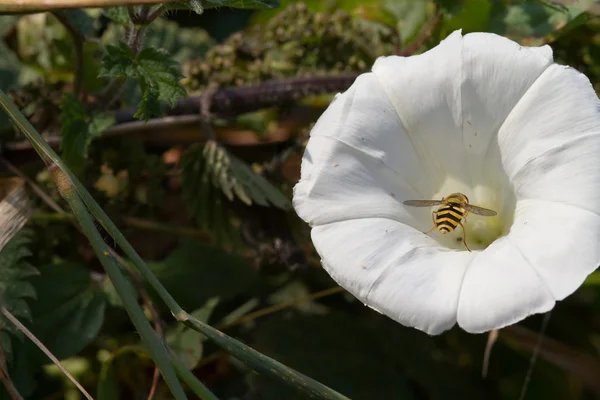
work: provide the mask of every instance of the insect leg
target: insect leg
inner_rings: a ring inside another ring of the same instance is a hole
[[[466,235],[464,225],[460,222],[458,222],[462,229],[462,235],[463,243],[466,248],[470,253],[471,251],[466,242]]]
[[[435,220],[437,213],[438,212],[434,212],[436,211],[432,212],[432,217],[433,227],[429,230],[423,233],[427,234],[429,233],[437,228],[436,220]]]

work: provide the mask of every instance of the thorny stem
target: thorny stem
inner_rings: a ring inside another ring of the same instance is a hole
[[[93,398],[66,369],[58,359],[51,353],[49,349],[40,342],[34,334],[30,331],[13,315],[5,308],[1,306],[0,312],[24,334],[30,340],[43,352],[46,354],[46,355],[81,392],[88,400],[94,400]]]
[[[348,73],[339,75],[295,78],[269,81],[254,85],[250,85],[221,89],[212,94],[209,111],[211,115],[225,117],[233,116],[298,100],[304,97],[329,93],[334,93],[347,90],[360,73]],[[182,115],[197,114],[206,100],[205,94],[197,96],[180,99],[174,108],[164,108],[167,116]],[[134,121],[135,108],[115,113],[116,124]]]
[[[304,97],[329,93],[342,92],[349,88],[360,73],[350,73],[339,75],[284,79],[264,82],[260,84],[221,89],[212,94],[209,111],[212,117],[230,117],[297,100]],[[205,98],[205,94],[196,96],[180,99],[174,108],[165,108],[167,117],[152,119],[145,123],[134,118],[136,109],[121,110],[115,113],[116,124],[104,132],[105,135],[112,135],[122,128],[118,125],[131,124],[135,126],[149,126],[147,124],[168,125],[174,122],[173,116],[184,116],[191,120],[197,118]],[[15,151],[30,149],[33,145],[27,140],[5,144],[5,149]],[[57,135],[45,138],[46,142],[54,147],[58,146],[60,139]],[[121,84],[115,80],[109,84],[111,90],[108,93],[108,86],[105,93],[114,96],[114,92]],[[106,100],[99,100],[97,104],[106,104]],[[99,98],[105,98],[104,94]]]

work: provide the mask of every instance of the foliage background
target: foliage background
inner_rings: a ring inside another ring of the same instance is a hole
[[[13,100],[93,194],[176,300],[192,314],[256,349],[354,399],[518,398],[524,386],[543,316],[535,316],[502,331],[492,353],[487,378],[480,377],[487,335],[469,335],[457,328],[434,338],[390,321],[339,290],[321,269],[306,225],[295,216],[290,204],[292,187],[298,179],[301,155],[311,126],[337,91],[342,91],[356,74],[369,69],[377,55],[419,53],[433,46],[453,30],[496,32],[526,45],[551,43],[557,62],[567,64],[585,73],[600,92],[600,21],[593,1],[566,2],[465,0],[460,1],[358,0],[309,1],[302,3],[281,0],[278,7],[261,9],[206,8],[200,16],[189,9],[170,10],[147,25],[132,25],[126,9],[94,9],[19,15],[0,15],[0,89],[8,90]],[[43,199],[36,199],[35,213],[26,227],[0,253],[0,289],[3,301],[98,399],[146,399],[153,384],[153,365],[112,285],[86,239],[72,226],[73,217],[54,212]],[[583,287],[553,310],[526,392],[529,399],[590,399],[600,397],[600,293],[598,276],[592,275]],[[151,289],[147,287],[159,317],[145,304],[148,317],[161,324],[167,344],[217,397],[224,399],[294,399],[297,395],[284,385],[256,374],[198,333],[174,322]],[[0,337],[12,380],[24,397],[32,399],[83,398],[35,346],[4,322]],[[60,204],[65,204],[33,148],[0,111],[2,159],[15,165]],[[219,96],[215,94],[210,122],[197,96],[243,85],[267,86],[272,95],[262,108],[247,113],[243,101],[218,112]],[[288,97],[281,88],[291,78],[301,87],[296,96]],[[165,384],[159,380],[153,398],[172,398]],[[239,6],[241,2],[222,1],[203,4]],[[255,0],[244,5],[270,5]]]

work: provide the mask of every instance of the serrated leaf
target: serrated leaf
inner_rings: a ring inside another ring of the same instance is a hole
[[[291,208],[290,200],[285,196],[265,178],[257,174],[243,161],[234,156],[214,141],[209,141],[202,147],[196,145],[189,148],[182,157],[183,172],[182,172],[184,196],[192,202],[196,197],[194,193],[198,191],[202,183],[200,180],[193,178],[198,174],[192,174],[192,167],[206,169],[210,178],[212,185],[221,190],[226,198],[232,200],[234,195],[245,204],[250,205],[254,203],[264,206],[274,206],[286,210]],[[203,163],[197,164],[196,160],[203,159]],[[188,177],[188,174],[194,175]]]
[[[177,99],[185,96],[186,92],[179,82],[182,77],[178,63],[171,58],[165,50],[153,48],[146,48],[136,55],[128,48],[126,44],[121,42],[118,46],[106,46],[106,52],[102,60],[101,76],[136,79],[142,92],[142,99],[135,117],[145,120],[162,115],[162,110],[160,106],[160,102],[175,106]]]
[[[67,358],[79,352],[95,338],[103,324],[106,301],[99,284],[93,281],[88,269],[78,264],[70,263],[61,263],[40,268],[41,275],[31,279],[39,297],[36,302],[31,304],[31,311],[34,316],[31,331],[60,359]],[[37,355],[41,361],[46,358],[40,351]]]
[[[256,272],[242,257],[226,252],[220,248],[192,241],[185,241],[162,262],[150,264],[149,266],[161,282],[184,308],[195,309],[201,306],[211,298],[218,297],[225,299],[246,291],[256,282],[258,277]]]
[[[28,247],[31,241],[31,237],[29,231],[20,231],[8,242],[0,252],[0,305],[4,307],[16,317],[26,321],[31,319],[31,312],[28,299],[35,298],[36,293],[32,284],[28,278],[38,271],[27,262],[26,258],[31,255]],[[21,332],[17,330],[12,323],[0,316],[0,330],[4,333],[0,338],[5,353],[8,360],[12,360],[11,345],[10,340],[11,336],[21,337]]]
[[[53,12],[58,16],[67,20],[69,23],[77,32],[83,36],[89,36],[93,34],[94,28],[94,20],[88,13],[83,10],[79,9],[71,9],[69,10],[60,10]]]
[[[103,9],[103,15],[105,16],[113,22],[119,25],[126,26],[130,23],[130,18],[126,7],[110,7]]]
[[[61,104],[61,113],[60,117],[61,127],[61,140],[62,158],[76,174],[80,172],[87,157],[87,151],[90,144],[93,139],[100,136],[104,131],[114,124],[114,117],[103,114],[97,114],[90,117],[83,105],[73,94],[69,93],[64,95]]]
[[[116,77],[128,77],[135,78],[135,71],[133,63],[134,59],[134,54],[125,43],[121,42],[117,46],[111,45],[107,45],[105,48],[105,52],[102,58],[101,76]]]

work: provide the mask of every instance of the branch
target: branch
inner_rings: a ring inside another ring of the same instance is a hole
[[[100,8],[118,6],[147,5],[175,2],[179,0],[3,0],[0,4],[0,13],[33,13],[59,10],[64,9],[87,8]]]
[[[296,101],[304,97],[344,91],[349,88],[360,73],[350,73],[336,76],[322,76],[286,79],[266,82],[255,85],[248,85],[218,90],[211,95],[210,112],[213,116],[230,117],[289,102]],[[187,115],[198,115],[205,97],[201,95],[179,100],[175,107],[171,108],[165,107],[166,116]],[[115,113],[117,124],[136,121],[134,116],[136,109],[130,109]]]
[[[210,115],[217,117],[233,117],[245,113],[286,103],[295,101],[307,96],[341,92],[347,90],[360,73],[349,73],[344,75],[295,78],[264,82],[260,84],[235,87],[222,89],[213,93],[210,103]],[[130,109],[119,111],[115,113],[116,124],[102,134],[110,136],[153,125],[158,126],[168,126],[176,122],[201,124],[200,111],[206,95],[200,95],[179,100],[174,108],[165,107],[166,117],[151,119],[147,122],[141,121],[134,118],[136,109]],[[5,149],[11,151],[27,150],[32,148],[30,141],[20,141],[5,143]],[[60,142],[60,137],[56,136],[45,137],[46,142],[53,147],[57,147]]]

